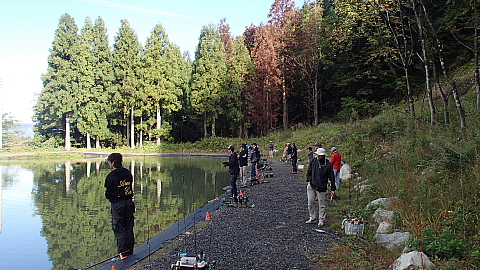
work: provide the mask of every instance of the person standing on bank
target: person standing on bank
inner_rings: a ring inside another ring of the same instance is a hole
[[[298,151],[298,150],[295,143],[292,143],[291,146],[291,154],[292,172],[293,174],[297,174],[298,173],[297,169]]]
[[[340,185],[340,173],[342,156],[341,155],[337,150],[336,147],[332,147],[331,150],[333,152],[330,159],[331,164],[332,162],[335,179],[335,185],[337,190],[339,189]]]
[[[241,150],[238,156],[239,161],[240,173],[240,179],[242,183],[242,187],[247,187],[248,185],[248,153],[247,146],[244,142],[241,146]]]
[[[274,145],[273,141],[270,141],[269,148],[269,158],[273,159],[274,157]]]
[[[119,255],[122,260],[133,254],[134,248],[134,233],[133,229],[134,225],[134,221],[135,205],[133,199],[133,177],[130,171],[122,166],[122,155],[119,153],[113,153],[108,156],[107,161],[111,169],[113,169],[107,176],[105,180],[105,196],[111,203],[112,227],[116,238]]]
[[[309,151],[307,155],[308,157],[308,164],[310,165],[314,157],[314,153],[312,147],[307,147],[308,152]]]
[[[330,180],[331,186],[331,192],[334,197],[336,188],[335,183],[332,164],[326,159],[326,152],[324,148],[318,148],[315,153],[318,156],[312,160],[312,162],[308,168],[307,177],[307,195],[309,216],[309,220],[305,222],[309,224],[317,222],[317,213],[315,210],[315,196],[317,196],[319,208],[318,213],[318,226],[322,227],[324,225],[326,214],[326,203],[325,199],[326,195],[328,180]]]
[[[252,143],[252,150],[250,159],[251,163],[251,179],[253,180],[257,179],[256,170],[259,164],[260,158],[260,153],[258,148],[257,143]]]
[[[240,170],[238,160],[238,156],[235,150],[234,146],[231,145],[227,148],[230,154],[228,162],[223,162],[223,165],[229,167],[229,173],[231,176],[231,183],[230,181],[231,187],[231,194],[232,198],[236,198],[237,196],[237,188],[236,184],[238,175]]]

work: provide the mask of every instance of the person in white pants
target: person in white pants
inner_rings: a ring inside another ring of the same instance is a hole
[[[307,177],[307,197],[309,214],[309,218],[305,223],[312,224],[318,221],[318,226],[322,227],[325,223],[326,211],[326,202],[325,200],[328,182],[330,179],[332,195],[335,195],[336,186],[335,185],[335,179],[332,165],[326,158],[326,152],[324,148],[318,148],[315,153],[316,157],[312,161],[308,168]],[[318,197],[318,217],[315,205],[315,197]]]

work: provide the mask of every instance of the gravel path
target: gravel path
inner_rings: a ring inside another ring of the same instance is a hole
[[[193,254],[197,251],[203,250],[210,261],[216,260],[216,269],[221,270],[260,269],[277,270],[296,269],[304,270],[317,269],[309,259],[326,250],[326,244],[331,242],[338,241],[339,237],[329,231],[321,233],[312,230],[319,228],[314,224],[305,224],[308,217],[305,181],[298,175],[291,173],[291,165],[277,160],[268,160],[269,165],[273,168],[274,178],[266,178],[270,183],[262,183],[246,189],[245,193],[248,197],[249,207],[245,208],[223,206],[211,215],[211,221],[203,221],[190,231],[195,233],[176,239],[159,251],[163,256],[159,259],[157,253],[129,268],[130,270],[145,269],[170,269],[170,265],[178,259],[178,254],[186,252]]]

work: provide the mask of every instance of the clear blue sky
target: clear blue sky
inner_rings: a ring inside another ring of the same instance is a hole
[[[188,50],[193,59],[194,52],[202,26],[212,23],[218,24],[222,18],[226,18],[233,35],[241,35],[249,24],[259,25],[266,22],[268,13],[275,0],[207,0],[203,1],[187,0],[110,0],[0,0],[0,77],[2,84],[0,91],[0,107],[3,113],[10,112],[13,117],[23,123],[31,123],[32,108],[36,102],[36,97],[42,90],[41,74],[46,72],[49,51],[60,16],[67,13],[73,17],[80,30],[84,24],[85,20],[88,16],[93,22],[100,16],[105,22],[109,36],[111,46],[120,26],[120,20],[127,19],[132,27],[137,33],[139,40],[143,45],[155,25],[160,23],[165,28],[171,42],[179,45],[182,51]]]

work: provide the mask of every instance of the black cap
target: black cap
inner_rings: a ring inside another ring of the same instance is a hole
[[[107,159],[108,162],[115,162],[113,163],[118,162],[116,163],[120,162],[121,163],[123,159],[121,154],[119,153],[113,153],[109,155]]]

